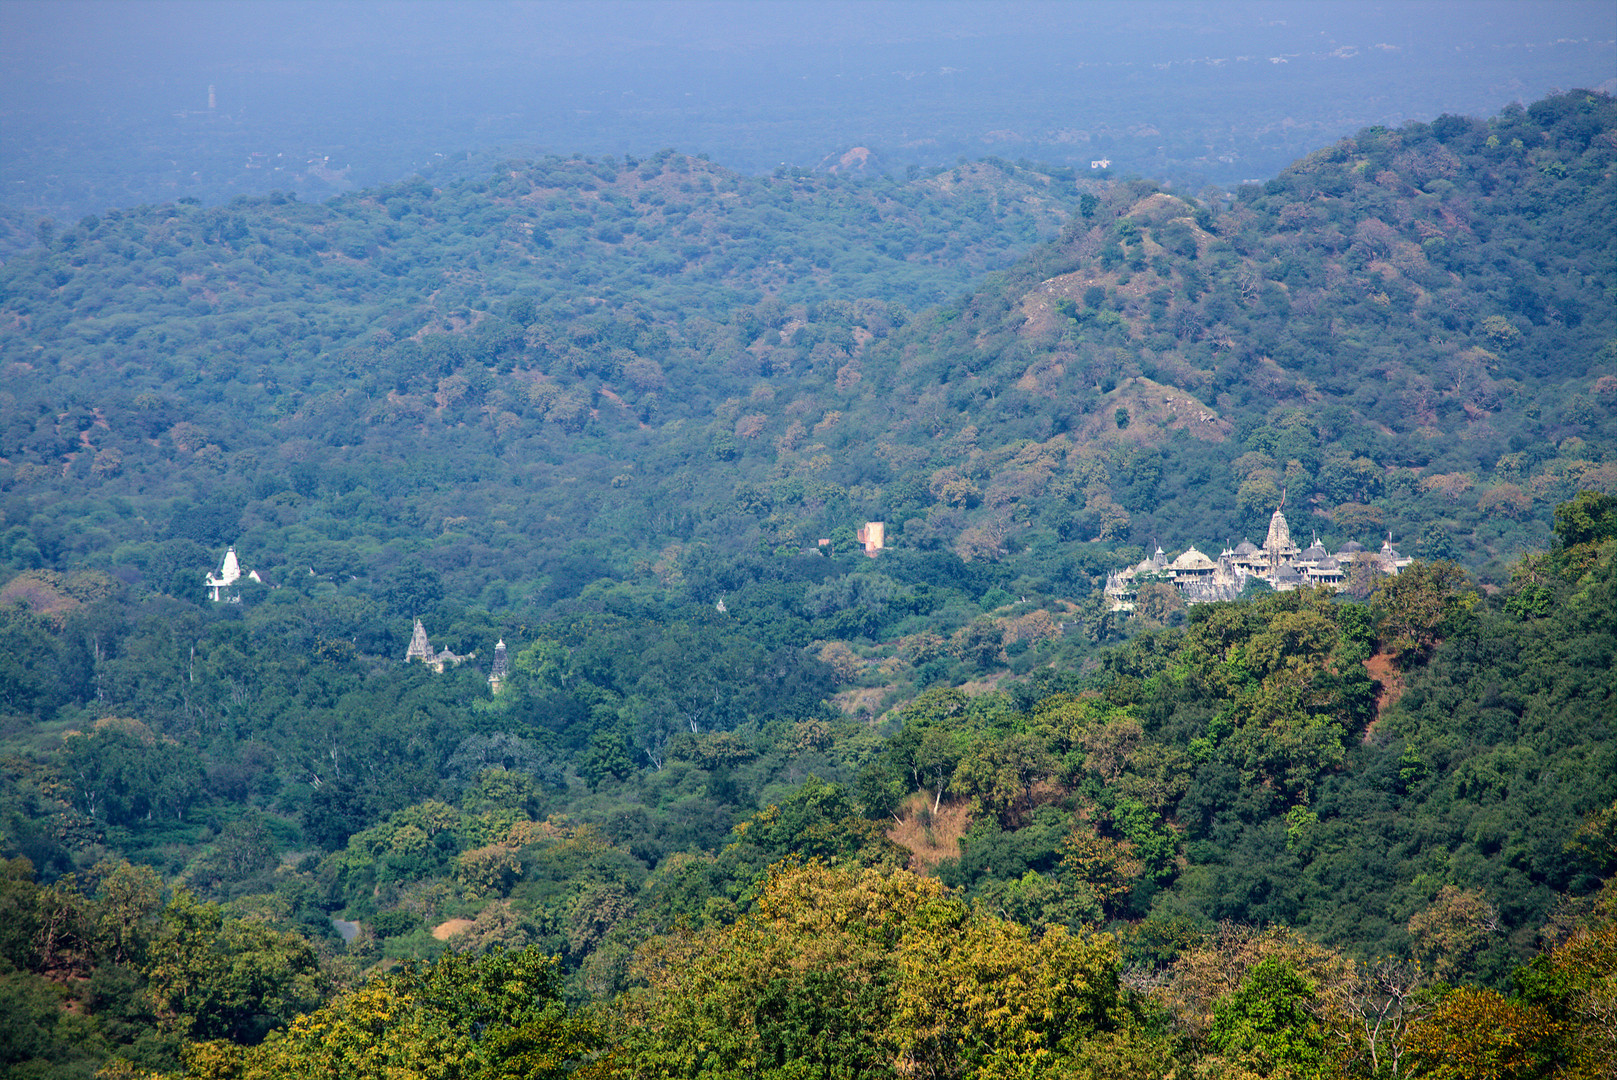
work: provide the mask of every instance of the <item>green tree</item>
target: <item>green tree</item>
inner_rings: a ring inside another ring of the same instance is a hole
[[[441,575],[427,566],[417,557],[411,557],[399,566],[389,577],[383,592],[383,598],[396,614],[405,618],[433,615],[445,595]]]
[[[1572,500],[1555,507],[1554,522],[1557,549],[1553,556],[1562,574],[1575,581],[1592,564],[1601,545],[1617,536],[1617,498],[1601,493],[1583,490]]]
[[[160,817],[176,820],[198,799],[203,771],[197,754],[191,747],[156,735],[139,721],[111,719],[102,721],[89,733],[71,732],[62,740],[61,755],[63,770],[72,780],[74,804],[89,815],[120,826]]]
[[[1372,595],[1371,606],[1378,622],[1379,636],[1385,648],[1398,656],[1400,663],[1408,666],[1427,655],[1442,635],[1459,627],[1459,620],[1475,606],[1477,595],[1468,588],[1469,581],[1463,569],[1451,562],[1414,563],[1380,584]]]
[[[636,772],[633,743],[620,724],[596,730],[591,736],[589,744],[579,771],[593,788],[597,788],[608,779],[624,780]]]
[[[1328,1075],[1327,1034],[1310,1010],[1316,986],[1289,964],[1271,956],[1260,961],[1249,970],[1239,989],[1215,1004],[1213,1024],[1207,1039],[1209,1049],[1256,1076],[1300,1080]]]
[[[1056,760],[1043,740],[1034,734],[1017,733],[1006,736],[980,738],[962,758],[951,782],[951,789],[964,797],[977,800],[984,809],[994,814],[1005,828],[1013,828],[1029,805],[1034,785],[1052,774],[1056,768]]]
[[[217,904],[197,902],[187,891],[181,889],[162,912],[161,924],[150,945],[144,970],[165,1020],[190,1037],[203,1040],[224,1038],[240,1043],[255,1043],[271,1030],[316,1007],[329,989],[329,981],[321,970],[314,949],[300,936],[250,920],[225,918]]]

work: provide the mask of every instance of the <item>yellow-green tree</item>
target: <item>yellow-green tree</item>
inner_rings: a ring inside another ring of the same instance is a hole
[[[612,1060],[617,1075],[637,1077],[928,1077],[1036,1077],[1066,1075],[1091,1037],[1128,1030],[1116,947],[1107,935],[1076,935],[1055,927],[1036,937],[1022,927],[974,912],[935,881],[891,870],[839,871],[811,864],[775,869],[754,912],[728,928],[675,934],[644,947],[637,972],[647,985],[620,1002],[620,1042]]]
[[[1438,978],[1450,982],[1458,981],[1461,976],[1471,974],[1476,956],[1499,931],[1499,914],[1479,890],[1465,890],[1446,884],[1427,908],[1411,917],[1407,927],[1418,958],[1427,963]]]
[[[1414,1076],[1436,1080],[1516,1080],[1551,1075],[1559,1029],[1553,1018],[1540,1006],[1508,1001],[1494,991],[1464,986],[1447,995],[1429,1015],[1412,1026],[1405,1043]]]
[[[1593,911],[1573,927],[1563,940],[1514,973],[1521,1003],[1540,1007],[1557,1023],[1559,1038],[1557,1057],[1565,1076],[1574,1080],[1608,1080],[1617,1070],[1617,879],[1609,880],[1595,901]]]
[[[161,925],[148,948],[145,974],[161,1015],[179,1031],[194,1038],[257,1042],[268,1031],[317,1006],[330,988],[313,949],[303,937],[251,920],[225,918],[217,904],[198,902],[182,889],[162,912]]]
[[[243,1051],[215,1043],[195,1046],[187,1057],[187,1080],[516,1080],[546,1080],[589,1075],[600,1041],[592,1025],[568,1012],[561,998],[561,982],[555,960],[533,948],[471,957],[449,955],[428,966],[410,966],[338,996],[253,1049]]]
[[[146,866],[136,866],[123,859],[116,863],[104,861],[95,868],[101,879],[97,893],[96,916],[97,948],[114,963],[136,963],[143,958],[161,905],[162,885],[155,871]]]

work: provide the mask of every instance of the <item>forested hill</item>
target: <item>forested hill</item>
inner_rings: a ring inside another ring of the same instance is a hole
[[[415,555],[462,602],[540,590],[546,603],[602,578],[631,580],[637,560],[699,542],[724,557],[795,552],[883,519],[894,547],[993,563],[996,579],[1082,595],[1111,554],[1073,565],[1067,541],[1203,547],[1257,532],[1284,489],[1297,531],[1374,545],[1389,528],[1404,547],[1499,573],[1500,559],[1545,541],[1550,506],[1581,487],[1610,487],[1614,414],[1612,100],[1576,92],[1494,117],[1363,132],[1230,199],[1185,199],[1136,182],[1081,192],[1070,175],[989,162],[901,182],[792,174],[752,180],[670,152],[645,161],[509,163],[487,178],[434,189],[416,181],[311,206],[283,200],[138,208],[58,228],[3,269],[5,552],[13,568],[102,566],[179,596],[228,541],[261,567],[357,578],[379,589],[403,559]],[[962,301],[922,310],[1058,227],[1062,234]]]
[[[1241,188],[1231,205],[1204,205],[1136,183],[1114,187],[1098,213],[1075,218],[1061,238],[1013,270],[1008,285],[939,312],[878,375],[883,399],[912,402],[911,421],[945,440],[971,428],[984,455],[933,452],[928,465],[954,469],[985,505],[963,518],[1012,543],[1045,527],[1066,538],[1157,539],[1172,549],[1257,535],[1284,491],[1295,531],[1316,529],[1330,542],[1374,542],[1385,529],[1423,556],[1457,558],[1476,568],[1542,539],[1550,506],[1580,486],[1612,488],[1617,389],[1614,308],[1617,114],[1605,96],[1573,93],[1481,122],[1451,117],[1394,131],[1372,129],[1313,154],[1265,185]],[[991,454],[1018,438],[1044,442],[1059,500]],[[932,494],[949,485],[933,472]]]
[[[288,200],[138,208],[60,228],[0,270],[0,514],[0,1068],[58,1077],[507,1076],[692,1077],[1606,1076],[1617,963],[1617,351],[1617,106],[1581,91],[1493,117],[1360,133],[1255,188],[1202,198],[992,161],[900,181],[794,174],[748,180],[691,158],[508,163],[480,181],[402,185],[311,206]],[[1423,558],[1398,574],[1186,608],[1175,590],[1115,613],[1094,586],[1146,549],[1260,536],[1283,492],[1294,533],[1375,545],[1388,529]],[[210,603],[202,583],[231,543],[248,571]],[[414,616],[424,618],[435,663],[404,662]],[[889,548],[867,559],[853,530],[883,520]]]
[[[181,204],[136,209],[58,229],[42,226],[46,246],[5,266],[4,355],[16,377],[6,389],[4,449],[13,566],[130,565],[161,591],[188,593],[196,560],[216,561],[214,547],[236,540],[258,563],[375,579],[408,552],[421,551],[463,600],[491,582],[519,586],[556,579],[555,557],[573,543],[614,572],[670,542],[746,535],[734,517],[732,459],[759,442],[769,397],[811,425],[826,422],[812,395],[857,378],[858,358],[922,307],[955,292],[1059,229],[1080,198],[1074,179],[991,161],[900,182],[797,174],[753,180],[671,152],[643,162],[548,160],[435,190],[420,181],[311,206],[276,198],[211,210]],[[849,481],[839,466],[827,490]],[[185,586],[167,575],[185,564]]]

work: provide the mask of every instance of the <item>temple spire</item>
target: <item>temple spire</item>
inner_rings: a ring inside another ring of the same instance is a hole
[[[495,647],[492,670],[488,680],[492,694],[499,694],[508,675],[507,648],[502,637],[497,643]]]
[[[406,661],[419,660],[430,663],[433,659],[434,655],[428,636],[421,619],[417,617],[414,622],[412,638],[407,650]]]

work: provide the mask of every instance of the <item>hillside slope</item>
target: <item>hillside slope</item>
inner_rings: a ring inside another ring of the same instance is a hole
[[[1045,493],[967,512],[960,524],[994,522],[1000,532],[1036,543],[1042,528],[1070,540],[1102,535],[1179,549],[1257,535],[1284,491],[1296,530],[1317,529],[1329,543],[1377,543],[1386,529],[1422,555],[1455,557],[1478,569],[1543,541],[1552,505],[1584,486],[1612,490],[1617,413],[1617,325],[1613,320],[1617,255],[1617,132],[1610,98],[1577,92],[1479,122],[1452,117],[1395,131],[1372,129],[1300,161],[1271,182],[1207,204],[1134,183],[1112,188],[1101,205],[1007,275],[1006,283],[905,329],[864,373],[879,389],[885,437],[932,450],[915,468],[962,468],[947,440],[969,429],[984,448],[1021,438],[1043,442],[1065,461]],[[1000,464],[987,456],[963,478],[986,491]]]
[[[414,551],[454,545],[462,571],[455,595],[476,595],[483,579],[543,580],[539,541],[554,549],[588,532],[616,536],[597,553],[621,568],[627,552],[726,531],[701,527],[731,486],[711,473],[757,436],[739,403],[779,382],[830,379],[918,308],[956,290],[1057,229],[1079,197],[1073,180],[990,162],[901,182],[793,175],[750,180],[672,153],[638,163],[551,160],[505,166],[489,178],[436,190],[416,181],[311,207],[279,197],[210,210],[184,205],[139,208],[81,222],[6,266],[0,352],[12,376],[0,408],[7,492],[13,566],[124,565],[154,576],[152,544],[241,542],[259,563],[370,575]],[[178,595],[189,591],[156,573],[152,585]],[[707,434],[718,416],[728,439]]]
[[[8,366],[3,445],[11,565],[153,567],[151,544],[242,542],[263,562],[374,576],[414,551],[469,599],[493,580],[543,582],[556,568],[516,551],[610,536],[591,553],[621,576],[636,553],[702,540],[726,552],[794,550],[865,519],[886,519],[893,544],[992,560],[1067,539],[1205,546],[1258,530],[1282,491],[1333,544],[1393,531],[1402,544],[1481,567],[1542,541],[1551,505],[1581,487],[1610,488],[1617,389],[1613,350],[1613,102],[1577,92],[1494,117],[1369,131],[1301,161],[1268,185],[1205,204],[1130,182],[1080,199],[1070,180],[990,162],[904,183],[787,175],[753,182],[672,153],[637,164],[553,159],[438,191],[413,182],[312,206],[274,199],[212,210],[167,205],[89,219],[6,266],[0,352]],[[1076,205],[1062,235],[965,300],[912,321],[911,312],[1055,225]],[[1178,403],[1148,402],[1136,392],[1154,383]]]
[[[546,1017],[593,999],[638,1028],[601,1033],[643,1062],[685,1052],[692,1001],[759,1017],[887,1017],[880,994],[840,1001],[851,946],[876,986],[902,986],[887,929],[863,944],[813,913],[882,896],[919,903],[909,959],[932,973],[949,948],[988,984],[1066,941],[1095,946],[1091,985],[1137,1012],[1103,1011],[1153,1075],[1166,1060],[1214,1070],[1243,1039],[1208,1026],[1253,1000],[1245,972],[1290,962],[1297,1002],[1327,986],[1342,1070],[1355,1075],[1380,1044],[1388,978],[1402,979],[1395,1042],[1437,994],[1502,1015],[1588,1017],[1601,1005],[1582,982],[1609,974],[1611,838],[1617,795],[1617,509],[1610,490],[1617,430],[1612,212],[1617,110],[1605,97],[1573,93],[1495,118],[1362,133],[1255,189],[1194,200],[1138,182],[1080,191],[1070,177],[989,162],[903,183],[790,176],[747,182],[694,160],[514,163],[467,185],[404,185],[313,207],[281,199],[224,208],[146,207],[83,223],[0,271],[0,487],[0,908],[0,975],[24,1036],[4,1052],[88,1073],[115,1053],[151,1070],[256,1068],[277,1076],[332,1048],[320,1025],[411,995],[423,1024],[464,1026],[473,985],[542,987]],[[1294,528],[1373,544],[1384,529],[1471,565],[1424,560],[1356,595],[1304,589],[1185,609],[1168,587],[1134,614],[1111,612],[1094,583],[1158,539],[1171,549],[1259,531],[1283,493]],[[1603,1059],[1571,1022],[1538,1031],[1544,1053]],[[232,542],[246,576],[209,603],[202,582]],[[344,992],[360,975],[449,950],[465,957]],[[1059,1045],[1013,1040],[1051,1069],[1078,1047],[1063,1020]],[[1467,1047],[1502,1027],[1425,1012]],[[884,520],[890,547],[867,559],[855,527]],[[806,1060],[773,1021],[760,1028],[781,1063]],[[705,1000],[668,975],[724,971]],[[1293,1026],[1321,1048],[1318,1010],[1298,1004]],[[970,1043],[982,1025],[943,1013],[937,1027]],[[404,661],[417,617],[434,662]],[[391,1029],[357,1021],[355,1046]],[[485,1049],[516,1047],[490,1022]]]

